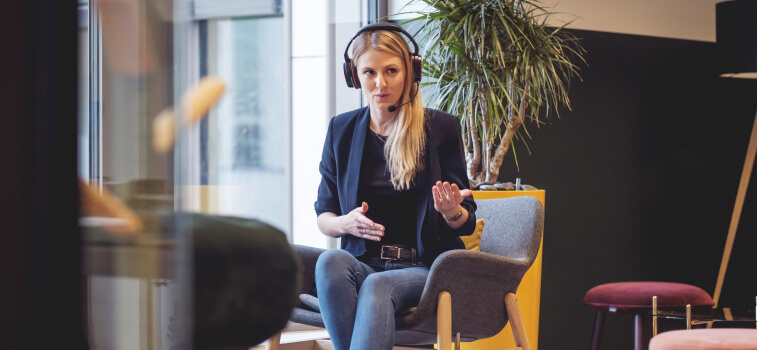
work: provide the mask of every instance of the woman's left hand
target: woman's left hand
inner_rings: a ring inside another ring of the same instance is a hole
[[[472,190],[466,189],[461,191],[455,183],[451,184],[448,182],[437,181],[435,186],[432,187],[432,192],[434,200],[434,207],[446,220],[458,214],[461,209],[459,206],[465,196],[466,197],[472,195]]]

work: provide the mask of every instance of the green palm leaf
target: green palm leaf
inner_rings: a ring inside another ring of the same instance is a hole
[[[570,108],[568,93],[571,79],[578,76],[578,66],[572,62],[585,62],[579,39],[565,30],[570,22],[557,27],[546,27],[554,9],[546,9],[534,1],[519,0],[413,0],[410,4],[426,4],[425,12],[414,12],[415,17],[407,21],[425,47],[424,72],[427,82],[423,84],[429,106],[460,115],[464,140],[473,140],[475,135],[480,143],[481,158],[471,163],[477,168],[469,170],[471,184],[496,180],[498,169],[494,174],[487,164],[497,168],[508,149],[512,148],[515,154],[513,138],[520,138],[529,154],[531,152],[525,140],[530,138],[524,121],[533,122],[538,127],[545,123],[540,117],[549,118],[552,111],[559,117],[559,106]],[[474,117],[472,125],[466,121],[469,115]]]

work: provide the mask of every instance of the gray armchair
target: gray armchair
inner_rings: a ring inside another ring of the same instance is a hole
[[[527,340],[515,294],[522,278],[535,259],[540,245],[545,210],[539,200],[531,196],[477,201],[477,218],[486,220],[482,236],[481,251],[454,250],[443,253],[433,263],[419,306],[398,312],[396,319],[396,332],[395,343],[399,345],[439,344],[439,349],[449,349],[453,333],[463,341],[472,341],[497,335],[511,320],[516,343],[525,350],[530,348]],[[290,321],[320,327],[325,327],[314,298],[308,294],[313,287],[315,263],[322,250],[308,247],[294,246],[301,263],[301,299],[312,301],[295,308]],[[268,349],[278,349],[279,334],[269,340]]]

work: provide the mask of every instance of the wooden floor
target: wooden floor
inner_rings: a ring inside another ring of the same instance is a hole
[[[332,350],[334,349],[333,345],[329,339],[323,339],[305,340],[295,341],[284,343],[286,334],[282,334],[282,342],[279,347],[280,350]],[[250,349],[251,350],[265,350],[267,344],[263,343]],[[394,346],[393,350],[418,350],[417,348],[395,347]]]
[[[292,323],[290,322],[283,331],[281,337],[281,343],[278,350],[333,350],[334,348],[325,329]],[[252,350],[266,350],[266,342],[249,349]],[[419,350],[415,348],[395,347],[392,350]]]

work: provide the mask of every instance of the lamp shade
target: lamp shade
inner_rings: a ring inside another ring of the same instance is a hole
[[[757,0],[736,0],[727,1],[716,4],[716,32],[717,48],[719,57],[718,70],[722,77],[727,77],[757,79]]]

